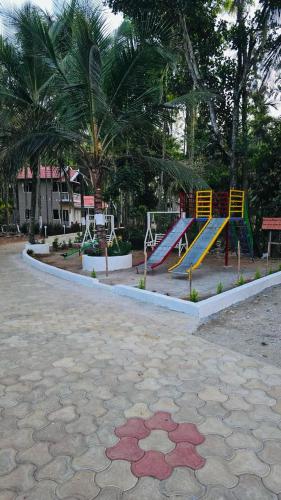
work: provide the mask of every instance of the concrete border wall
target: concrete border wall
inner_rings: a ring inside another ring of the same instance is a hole
[[[202,322],[216,313],[242,301],[256,295],[261,292],[270,287],[281,284],[281,272],[275,273],[222,293],[196,303],[194,303],[180,299],[124,285],[117,285],[113,286],[101,283],[96,279],[67,271],[47,264],[37,260],[27,254],[25,249],[22,254],[24,261],[41,271],[51,274],[59,278],[74,282],[90,288],[107,290],[105,291],[115,294],[183,313],[197,319]]]

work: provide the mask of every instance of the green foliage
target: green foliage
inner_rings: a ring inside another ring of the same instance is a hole
[[[237,286],[241,286],[245,284],[245,280],[243,275],[241,274],[238,279],[236,283]]]
[[[255,273],[254,278],[256,280],[261,278],[262,277],[261,273],[259,269],[257,269]]]
[[[28,255],[32,257],[33,255],[34,257],[34,251],[32,249],[28,249],[27,252]]]
[[[221,294],[223,291],[223,285],[220,281],[217,286],[216,294],[217,292],[217,294]]]
[[[59,247],[59,243],[58,238],[56,238],[53,240],[52,247],[53,251],[58,251]]]
[[[68,247],[68,246],[65,240],[63,240],[61,244],[59,246],[60,249],[63,250],[67,249]]]
[[[78,232],[75,237],[74,242],[75,243],[82,243],[83,239],[83,237],[81,233],[79,232]]]
[[[68,248],[73,248],[73,243],[71,238],[69,238],[68,243]]]
[[[199,298],[199,293],[196,289],[192,289],[191,293],[190,294],[190,301],[192,302],[196,302],[194,303],[198,302]]]
[[[138,288],[142,290],[145,290],[145,280],[144,278],[140,278],[138,285]]]
[[[98,277],[97,276],[95,270],[93,269],[91,273],[91,277],[94,278]]]
[[[120,256],[127,255],[131,252],[132,248],[131,242],[119,240],[118,243],[115,240],[112,245],[108,246],[108,256]]]
[[[268,271],[268,275],[270,275],[274,273],[274,271],[271,266]]]

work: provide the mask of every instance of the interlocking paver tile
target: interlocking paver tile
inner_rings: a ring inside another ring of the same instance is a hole
[[[54,444],[50,444],[50,453],[54,456],[63,455],[78,456],[87,450],[87,446],[84,435],[79,434],[71,434],[66,436],[60,441]]]
[[[203,494],[205,490],[204,486],[198,482],[195,476],[193,471],[185,469],[179,467],[175,469],[170,477],[166,480],[160,483],[160,488],[163,493],[169,497],[175,498],[175,499],[181,496],[188,499],[193,499],[191,498],[199,499]]]
[[[198,394],[199,398],[205,401],[225,402],[228,398],[228,396],[222,393],[218,388],[210,386],[206,386],[204,390],[199,392]]]
[[[106,456],[111,460],[127,460],[133,462],[140,460],[144,455],[144,450],[140,448],[138,443],[138,439],[131,437],[123,437],[117,444],[110,448],[106,448]],[[144,441],[146,440],[141,440]]]
[[[150,411],[146,403],[136,403],[128,409],[126,409],[124,413],[126,418],[133,418],[131,417],[143,418],[145,419],[150,417],[151,415],[152,417],[152,411]]]
[[[205,435],[211,434],[215,434],[220,435],[225,437],[229,436],[232,432],[232,429],[226,425],[225,424],[221,419],[214,417],[207,417],[204,423],[198,425],[198,428],[201,433]]]
[[[42,411],[43,410],[39,410],[28,414],[27,416],[23,418],[18,421],[18,427],[21,428],[28,427],[26,428],[40,429],[48,425],[49,421],[48,420]]]
[[[25,465],[20,465],[10,473],[6,475],[0,477],[0,491],[4,489],[12,489],[20,490],[26,492],[34,486],[35,482],[33,475],[35,470],[35,466],[28,464],[23,464]]]
[[[228,465],[233,474],[239,475],[244,474],[253,474],[262,477],[266,476],[270,471],[270,467],[266,464],[257,458],[257,457],[253,450],[247,450],[241,449],[237,450],[235,456],[229,461]]]
[[[94,481],[94,473],[87,471],[81,471],[76,473],[72,478],[60,486],[59,486],[57,490],[57,494],[59,498],[64,499],[68,497],[77,495],[77,496],[86,500],[91,500],[94,498],[96,498],[100,490],[97,486]]]
[[[219,485],[223,486],[227,488],[232,488],[237,485],[239,480],[238,477],[233,474],[229,468],[226,462],[216,457],[209,457],[206,459],[206,463],[203,468],[196,471],[195,474],[199,481],[204,485]]]
[[[62,421],[66,423],[68,423],[72,421],[77,418],[77,414],[74,406],[67,406],[65,407],[57,410],[53,412],[48,415],[48,419],[51,421]]]
[[[141,460],[132,464],[131,469],[133,473],[136,477],[150,476],[161,480],[166,479],[171,475],[173,469],[165,460],[165,455],[160,452],[151,450],[146,452]]]
[[[220,436],[212,435],[207,435],[204,442],[197,447],[197,451],[202,457],[215,456],[222,457],[228,459],[234,454],[234,450],[227,444],[227,440]]]
[[[53,459],[49,452],[48,443],[44,442],[35,443],[32,447],[22,451],[17,454],[16,459],[18,463],[31,463],[39,467],[44,465],[49,462]]]
[[[47,464],[41,468],[36,472],[36,479],[39,480],[43,479],[47,479],[55,481],[59,483],[64,482],[72,477],[74,473],[71,467],[71,461],[70,457],[66,456],[57,457]]]
[[[119,489],[114,487],[106,487],[102,489],[96,498],[96,500],[120,500],[126,498],[122,495],[123,491]],[[123,494],[126,495],[126,492]]]
[[[275,425],[271,423],[263,422],[262,422],[257,429],[253,430],[253,434],[259,439],[265,440],[270,439],[281,439],[281,429],[280,429]]]
[[[34,436],[36,440],[41,441],[51,442],[54,443],[58,442],[63,439],[66,435],[64,424],[60,422],[51,422],[49,425],[38,431],[34,432]]]
[[[55,494],[56,489],[58,484],[53,481],[45,480],[41,480],[35,487],[28,491],[28,493],[22,495],[16,496],[16,500],[53,500],[57,498]],[[1,500],[1,495],[0,498]]]
[[[160,451],[164,453],[166,453],[170,451],[175,448],[175,443],[174,443],[169,439],[168,434],[166,431],[160,430],[152,430],[150,435],[147,437],[139,441],[139,445],[141,449],[146,451],[153,450]]]
[[[0,476],[10,473],[16,466],[15,457],[16,453],[15,450],[10,448],[11,449],[4,449],[0,450]]]
[[[153,416],[145,421],[145,425],[148,429],[153,430],[160,430],[170,432],[168,431],[173,431],[178,427],[177,423],[173,421],[173,419],[169,413],[165,411],[157,411]]]
[[[161,493],[159,488],[160,482],[159,480],[152,478],[144,477],[146,478],[140,478],[136,486],[131,490],[124,493],[121,500],[146,500],[150,499],[157,500],[165,500],[166,496],[164,497]],[[112,500],[109,497],[108,500]]]
[[[255,476],[251,475],[242,475],[240,478],[239,483],[233,490],[235,497],[239,500],[277,500],[277,496],[273,493],[264,487],[261,480]]]
[[[124,491],[129,490],[135,486],[137,482],[137,477],[131,473],[131,468],[130,463],[126,461],[117,460],[112,463],[109,468],[103,471],[96,474],[95,480],[98,486],[102,488],[108,486],[114,486]]]
[[[258,456],[265,462],[269,464],[281,464],[281,440],[271,440],[269,441],[265,441],[263,450],[258,453]]]
[[[133,437],[138,439],[142,439],[146,437],[150,434],[150,430],[145,426],[145,423],[143,419],[137,418],[131,418],[123,425],[115,429],[115,433],[119,438],[126,437]]]
[[[275,464],[271,466],[271,467],[269,475],[263,478],[263,482],[266,487],[273,492],[277,494],[281,493],[281,464]]]
[[[226,438],[226,443],[235,449],[243,448],[248,449],[258,450],[262,449],[262,442],[257,439],[249,432],[242,432],[238,430],[233,432],[230,436]]]
[[[72,462],[72,465],[75,470],[81,470],[85,469],[92,470],[98,472],[108,468],[111,462],[107,457],[105,453],[105,448],[102,446],[98,446],[96,445],[92,447],[84,454],[74,458]]]

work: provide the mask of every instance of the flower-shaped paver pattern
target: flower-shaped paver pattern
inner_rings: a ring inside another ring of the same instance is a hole
[[[171,413],[159,411],[146,420],[141,418],[131,418],[123,425],[116,428],[115,433],[120,439],[116,445],[106,449],[106,454],[109,459],[114,460],[125,460],[131,462],[131,471],[137,477],[152,477],[162,480],[166,479],[172,474],[174,467],[188,467],[194,470],[202,468],[205,463],[205,459],[198,454],[195,447],[200,444],[205,440],[204,436],[200,433],[195,425],[191,423],[176,423],[172,418]],[[157,430],[165,431],[168,435],[169,439],[174,446],[174,449],[168,453],[164,453],[154,450],[143,450],[139,445],[139,440],[145,440],[151,433]]]

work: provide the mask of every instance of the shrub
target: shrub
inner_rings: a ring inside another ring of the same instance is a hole
[[[68,248],[73,248],[73,245],[72,240],[73,239],[69,238],[68,243]]]
[[[81,233],[79,232],[78,231],[74,240],[74,243],[82,243],[83,237]]]
[[[92,278],[96,278],[96,273],[94,269],[93,268],[91,275]]]
[[[191,293],[190,294],[190,301],[194,302],[198,302],[199,298],[199,293],[196,289],[192,289]]]
[[[67,245],[65,240],[64,239],[60,245],[60,249],[63,250],[67,249]]]
[[[52,246],[53,251],[58,251],[59,247],[58,237],[57,239],[56,237],[53,241]]]
[[[273,269],[270,267],[268,271],[268,275],[270,275],[274,273]]]
[[[140,278],[138,286],[139,289],[145,290],[145,280],[144,278]]]
[[[220,281],[217,286],[217,294],[221,294],[223,291],[223,285]]]
[[[262,276],[260,271],[259,270],[258,268],[255,273],[254,278],[256,280],[261,278]]]
[[[238,279],[236,284],[239,286],[241,286],[245,284],[245,280],[242,274],[241,274]]]
[[[86,248],[83,252],[84,254],[89,256],[93,256],[97,257],[98,256],[102,256],[102,251],[100,247],[88,247],[90,248]]]
[[[34,251],[31,249],[29,249],[28,248],[27,253],[29,256],[33,256],[34,255]]]
[[[132,248],[131,242],[119,240],[118,243],[118,245],[116,241],[112,242],[114,243],[108,247],[108,256],[120,256],[127,255],[131,252]]]

